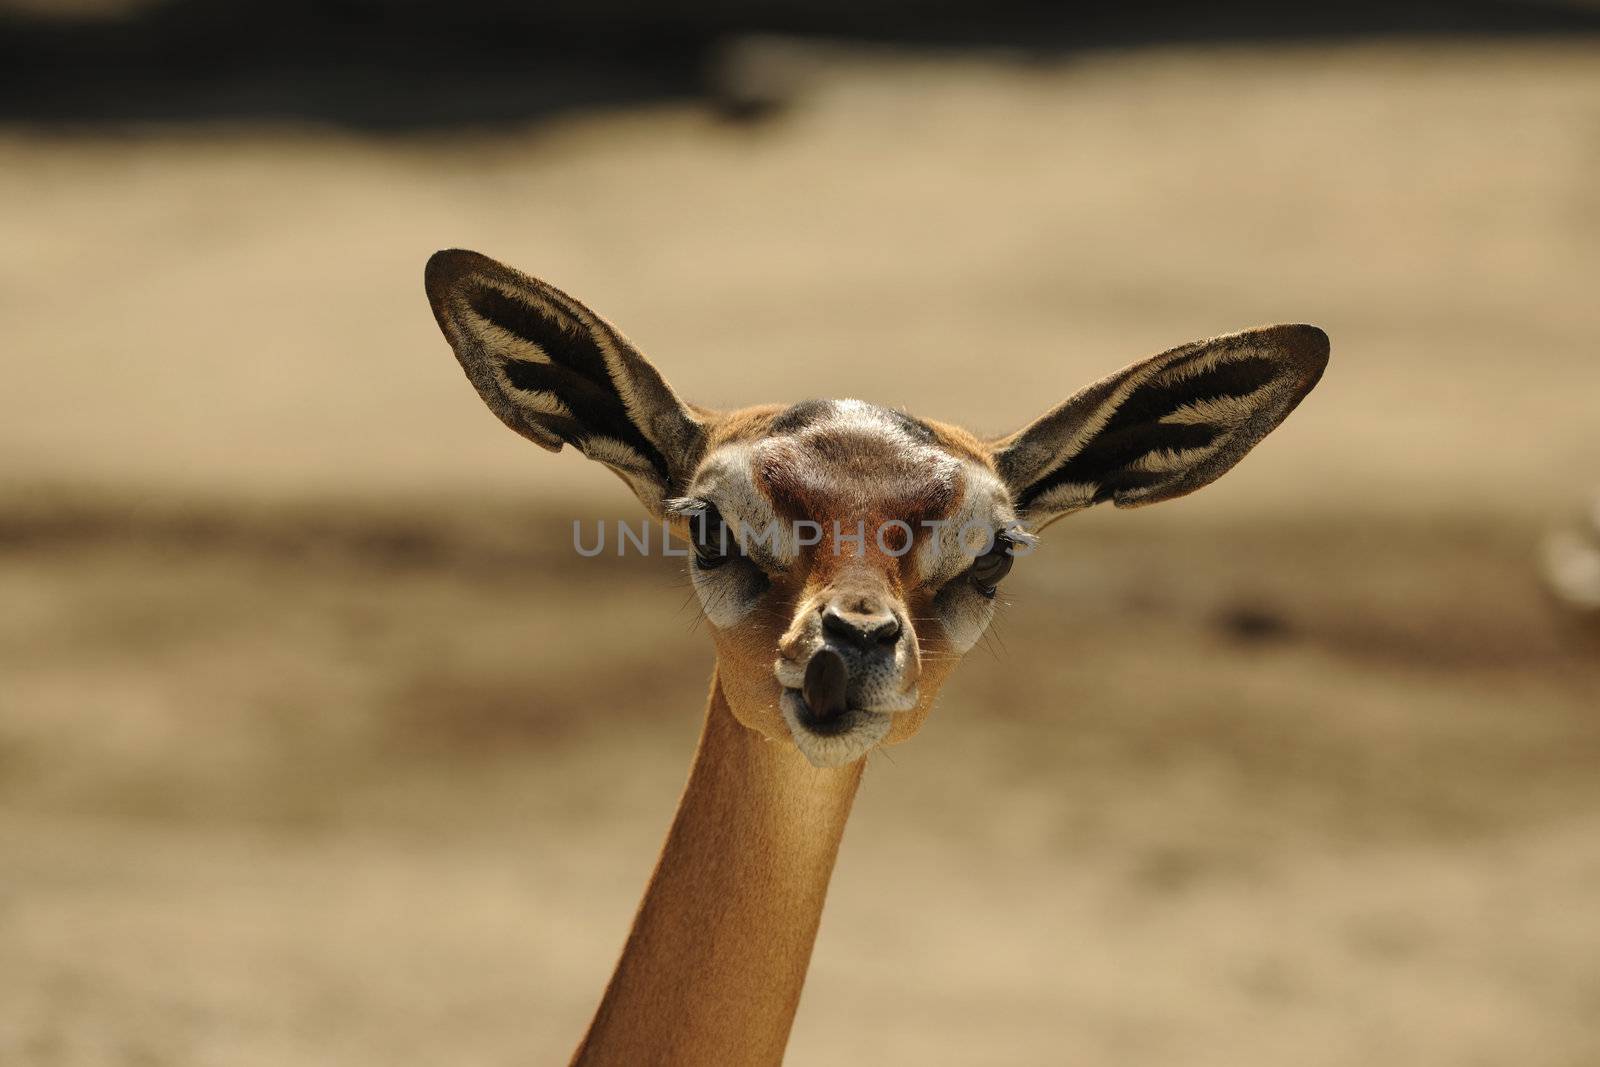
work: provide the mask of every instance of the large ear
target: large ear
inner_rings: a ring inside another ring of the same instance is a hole
[[[1187,494],[1219,478],[1286,417],[1320,379],[1328,360],[1329,344],[1326,333],[1310,325],[1278,325],[1193,343],[1141,361],[1090,385],[1023,430],[992,444],[998,471],[1027,521],[1037,528],[1062,515],[1111,499],[1119,508],[1149,504]]]
[[[425,269],[425,288],[436,319],[470,381],[489,408],[510,428],[552,452],[568,444],[619,474],[654,514],[660,514],[662,501],[674,495],[700,458],[705,443],[699,412],[680,401],[654,367],[614,327],[564,292],[472,251],[451,250],[434,253]]]

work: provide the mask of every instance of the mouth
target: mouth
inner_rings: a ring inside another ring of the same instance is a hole
[[[781,711],[797,747],[810,763],[819,768],[840,767],[861,758],[886,737],[892,724],[892,713],[863,709],[847,709],[819,723],[800,690],[784,688],[780,700]]]
[[[850,707],[846,696],[847,674],[844,661],[835,651],[824,649],[814,654],[807,666],[801,687],[784,687],[780,698],[781,712],[801,753],[816,767],[839,767],[861,758],[887,736],[892,722],[892,712]]]

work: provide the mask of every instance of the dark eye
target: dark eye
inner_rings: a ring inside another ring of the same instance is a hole
[[[710,570],[721,566],[738,552],[738,546],[717,508],[709,504],[691,519],[691,535],[693,539],[696,565],[703,570]]]
[[[992,598],[996,595],[998,583],[1011,571],[1014,560],[1012,553],[1013,542],[1002,535],[996,538],[990,551],[976,560],[969,571],[973,586],[981,595]]]

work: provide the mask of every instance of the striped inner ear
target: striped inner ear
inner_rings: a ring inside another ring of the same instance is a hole
[[[1025,509],[1062,486],[1082,487],[1073,495],[1085,496],[1084,504],[1100,503],[1137,490],[1152,488],[1173,478],[1173,461],[1181,462],[1186,453],[1198,461],[1232,426],[1214,421],[1162,421],[1183,412],[1244,410],[1244,400],[1271,382],[1277,370],[1269,359],[1252,356],[1214,364],[1197,372],[1184,373],[1188,368],[1180,364],[1134,390],[1108,419],[1102,429],[1071,459],[1029,488],[1022,500]]]
[[[524,416],[585,453],[624,466],[635,466],[609,442],[615,442],[638,454],[640,466],[651,467],[664,482],[669,476],[666,459],[633,422],[609,372],[604,350],[591,328],[556,306],[537,305],[487,284],[475,288],[466,298],[469,310],[491,328],[480,332],[497,342],[490,347],[509,399],[523,409]]]
[[[1191,491],[1221,475],[1282,418],[1315,379],[1302,382],[1294,371],[1296,362],[1228,343],[1181,349],[1126,372],[1137,384],[1126,390],[1112,411],[1098,413],[1104,422],[1072,455],[1019,492],[1019,506],[1037,514],[1060,513],[1111,500],[1123,505],[1152,502]]]
[[[1165,418],[1187,405],[1204,405],[1244,399],[1271,383],[1281,368],[1271,360],[1261,356],[1247,356],[1218,362],[1195,371],[1186,364],[1178,364],[1136,389],[1110,418],[1101,435]]]

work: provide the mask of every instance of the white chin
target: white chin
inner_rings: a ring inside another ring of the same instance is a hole
[[[804,704],[800,694],[793,689],[784,689],[780,701],[782,715],[800,752],[815,766],[821,768],[840,767],[860,759],[886,737],[892,724],[892,716],[889,712],[854,709],[845,712],[846,722],[838,733],[820,734],[804,727],[799,716]]]

